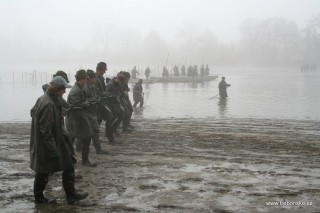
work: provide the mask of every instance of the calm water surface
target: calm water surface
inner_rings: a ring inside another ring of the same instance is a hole
[[[145,98],[145,106],[142,110],[136,109],[134,113],[134,117],[152,118],[166,118],[170,117],[181,118],[193,117],[196,118],[219,117],[238,118],[260,118],[301,119],[320,120],[320,114],[319,110],[320,104],[320,71],[311,73],[302,73],[298,70],[275,70],[231,69],[216,69],[214,75],[226,76],[226,81],[232,86],[228,88],[228,99],[222,102],[218,97],[208,101],[209,98],[218,94],[218,83],[220,78],[214,81],[202,83],[166,83],[144,84]],[[42,82],[36,85],[17,83],[3,82],[0,86],[1,107],[0,116],[0,121],[4,122],[11,121],[30,121],[29,111],[36,101],[37,98],[43,94],[41,87]],[[67,93],[63,97],[67,99]],[[129,86],[133,88],[133,84]]]

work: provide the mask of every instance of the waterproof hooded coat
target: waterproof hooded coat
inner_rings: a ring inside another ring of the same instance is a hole
[[[63,121],[62,108],[58,97],[47,93],[46,93],[38,99],[33,109],[32,116],[32,120],[30,144],[30,168],[38,173],[52,173],[73,168],[74,162],[74,152],[71,141],[67,134],[63,128]]]

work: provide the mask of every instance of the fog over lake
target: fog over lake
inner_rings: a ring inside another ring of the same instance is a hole
[[[166,83],[144,84],[146,107],[141,111],[135,109],[134,116],[147,118],[160,117],[241,117],[307,119],[319,120],[319,87],[320,29],[320,1],[314,0],[299,1],[295,0],[266,1],[262,0],[223,1],[211,0],[198,1],[194,0],[155,1],[139,0],[133,1],[127,0],[113,1],[91,0],[49,1],[31,0],[27,1],[14,0],[0,2],[0,73],[1,121],[30,121],[29,110],[42,93],[41,85],[50,81],[51,76],[58,70],[62,70],[72,76],[81,68],[94,70],[98,62],[103,61],[108,64],[108,70],[104,77],[114,77],[120,70],[130,71],[136,65],[141,75],[137,78],[144,78],[144,68],[151,66],[151,76],[161,76],[162,66],[167,65],[171,73],[173,65],[183,66],[209,64],[211,75],[219,76],[216,80],[202,83]],[[217,86],[221,76],[226,76],[226,81],[232,85],[228,90],[229,97],[224,103],[217,98],[207,100],[218,93]],[[32,73],[37,73],[37,82],[30,81]]]
[[[145,106],[141,111],[138,107],[134,112],[134,118],[168,118],[172,117],[177,118],[205,118],[209,117],[216,118],[264,118],[312,120],[320,120],[320,113],[318,109],[320,105],[319,94],[320,96],[320,73],[303,73],[299,70],[283,69],[263,69],[259,70],[246,68],[238,69],[234,67],[217,69],[213,74],[225,73],[226,81],[232,85],[228,89],[229,98],[223,101],[216,97],[209,101],[209,98],[218,95],[218,84],[220,78],[213,81],[200,83],[164,83],[144,84],[145,98]],[[23,84],[17,80],[15,85],[5,83],[0,86],[0,94],[2,98],[1,107],[1,121],[26,121],[31,120],[29,112],[38,97],[43,94],[41,87],[41,82],[35,85]],[[134,84],[129,84],[131,90]],[[68,89],[64,97],[67,98]],[[45,81],[43,75],[43,84]],[[130,96],[132,100],[132,92]]]

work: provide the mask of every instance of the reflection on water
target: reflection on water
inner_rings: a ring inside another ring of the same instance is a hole
[[[198,83],[165,83],[143,84],[144,92],[144,105],[143,109],[137,108],[134,111],[134,117],[145,118],[185,118],[227,117],[246,118],[250,117],[265,118],[280,118],[320,120],[320,111],[318,110],[320,106],[320,73],[302,73],[298,71],[285,71],[277,72],[248,70],[236,71],[232,69],[218,71],[226,77],[226,81],[232,85],[228,90],[229,99],[221,100],[218,97],[211,100],[208,99],[218,94],[218,84],[220,78],[210,82]],[[15,86],[4,84],[0,85],[1,108],[0,121],[30,121],[29,111],[36,101],[39,96],[43,94],[41,85],[21,85],[15,84]],[[135,84],[129,84],[131,90]],[[67,93],[63,96],[66,100]]]
[[[223,117],[225,116],[225,113],[227,113],[227,102],[228,98],[219,98],[218,104],[217,104],[219,108],[219,115]]]

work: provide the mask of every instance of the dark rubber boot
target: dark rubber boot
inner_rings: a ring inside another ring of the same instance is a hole
[[[35,203],[38,204],[55,204],[58,202],[54,199],[52,199],[44,197],[43,192],[44,191],[46,186],[48,182],[48,178],[49,174],[45,173],[36,173],[34,184],[34,193]]]
[[[75,193],[69,194],[67,196],[67,200],[70,205],[71,205],[80,200],[85,199],[88,195],[88,193],[79,193],[73,192]]]
[[[65,170],[62,175],[63,183],[63,187],[65,191],[68,203],[71,204],[73,204],[78,201],[84,199],[88,196],[88,193],[77,193],[76,194],[74,184],[75,186],[75,175],[74,170]]]

